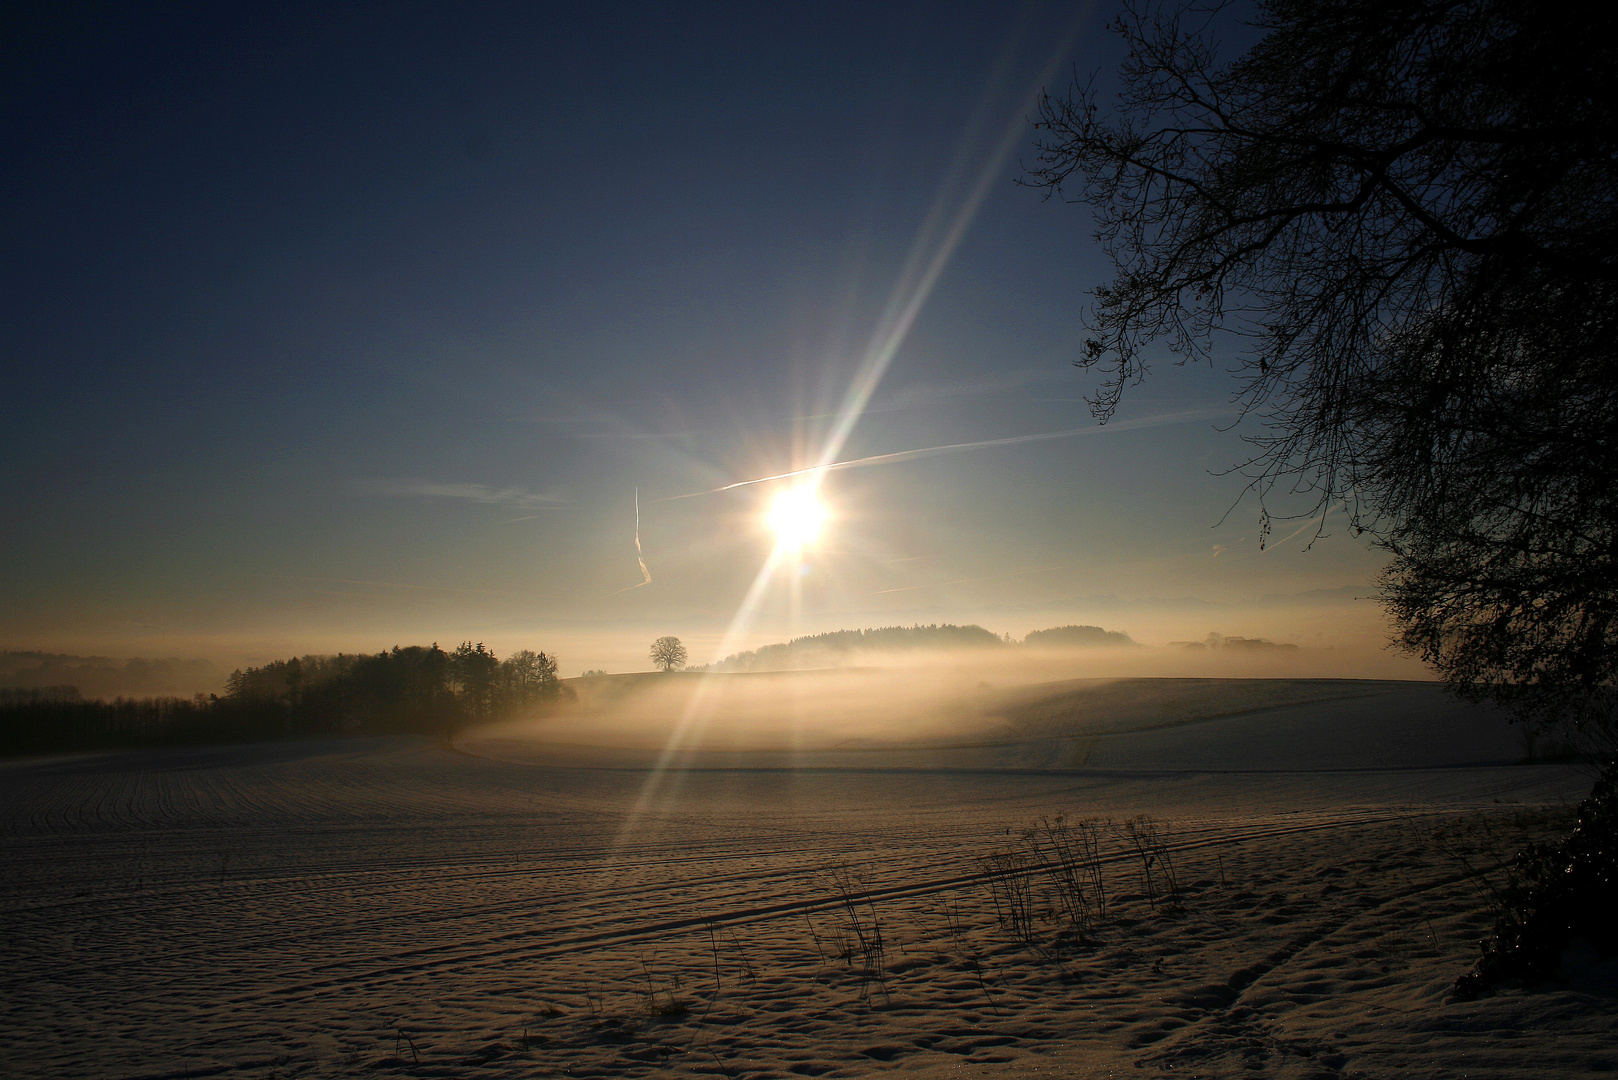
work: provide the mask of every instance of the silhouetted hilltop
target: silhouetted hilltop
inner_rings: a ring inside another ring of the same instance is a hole
[[[1266,639],[1222,635],[1213,631],[1202,641],[1177,641],[1169,642],[1167,647],[1194,650],[1208,649],[1244,653],[1296,652],[1300,647],[1294,644],[1273,642]]]
[[[1056,647],[1133,646],[1137,644],[1128,634],[1120,631],[1109,631],[1094,625],[1068,625],[1030,632],[1024,639],[1024,645],[1043,647]]]
[[[837,631],[802,637],[735,654],[698,670],[723,671],[784,670],[845,665],[859,653],[970,648],[1006,648],[1010,642],[977,625],[932,624]]]
[[[1000,636],[978,625],[934,624],[837,631],[802,637],[731,655],[713,664],[689,669],[700,671],[745,671],[790,670],[840,666],[855,662],[861,653],[972,648],[1018,648],[1010,635]],[[1029,632],[1022,645],[1040,648],[1069,648],[1133,646],[1139,645],[1126,633],[1088,625],[1070,625]]]

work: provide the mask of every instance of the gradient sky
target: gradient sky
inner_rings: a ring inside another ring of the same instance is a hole
[[[1223,370],[1160,368],[1100,430],[1081,399],[1092,382],[1074,368],[1085,291],[1109,276],[1086,212],[1013,183],[1032,154],[1032,94],[1117,62],[1108,5],[1018,8],[1004,3],[538,4],[76,4],[34,4],[5,35],[5,470],[7,525],[0,533],[0,646],[126,655],[220,655],[229,663],[300,652],[470,639],[561,653],[564,669],[642,666],[651,635],[680,634],[700,661],[718,648],[773,545],[759,521],[771,484],[674,499],[817,462],[850,400],[865,404],[838,450],[839,460],[1082,429],[1080,434],[959,450],[828,473],[822,490],[835,515],[822,546],[760,586],[753,618],[729,642],[741,646],[840,627],[969,620],[1015,634],[1068,621],[1096,621],[1149,640],[1265,630],[1328,645],[1350,621],[1364,640],[1369,586],[1381,557],[1340,528],[1305,554],[1303,536],[1258,550],[1255,506],[1225,469],[1243,458]],[[1244,613],[1264,596],[1293,613],[1272,626]],[[636,491],[648,585],[635,561]]]

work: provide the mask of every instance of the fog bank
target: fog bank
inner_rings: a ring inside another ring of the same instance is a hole
[[[479,737],[527,739],[557,745],[726,750],[812,750],[904,744],[942,745],[1046,737],[1057,726],[1136,725],[1203,710],[1212,716],[1275,704],[1353,695],[1357,690],[1344,680],[1389,678],[1392,673],[1328,650],[1144,647],[1073,650],[1010,648],[861,654],[858,666],[794,671],[600,675],[566,681],[578,696],[574,704],[482,729]]]

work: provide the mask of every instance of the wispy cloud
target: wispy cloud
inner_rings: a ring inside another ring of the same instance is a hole
[[[411,497],[461,500],[488,505],[501,505],[530,510],[554,508],[566,501],[556,494],[534,492],[515,486],[497,488],[489,485],[466,482],[442,482],[413,479],[374,480],[363,486],[371,494]]]

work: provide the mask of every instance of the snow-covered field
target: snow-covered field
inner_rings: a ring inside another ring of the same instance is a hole
[[[23,1077],[584,1076],[686,1073],[725,1077],[900,1073],[918,1076],[1575,1076],[1618,1069],[1615,998],[1578,985],[1511,991],[1472,1004],[1452,1001],[1448,986],[1471,962],[1486,922],[1484,872],[1529,837],[1559,833],[1590,779],[1574,766],[1512,764],[1522,748],[1505,723],[1417,683],[1130,681],[1058,684],[1003,693],[946,733],[866,739],[740,739],[720,704],[705,715],[603,703],[572,717],[474,733],[451,746],[397,739],[178,750],[0,763],[0,1074]],[[1073,889],[1050,863],[1052,840],[1093,835],[1099,847],[1083,884],[1089,929],[1073,931]]]

